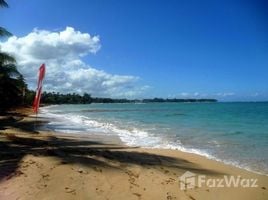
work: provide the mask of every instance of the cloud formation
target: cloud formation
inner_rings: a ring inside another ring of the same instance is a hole
[[[206,93],[194,92],[195,93],[186,92],[182,92],[180,93],[175,97],[180,98],[214,98],[222,100],[229,99],[227,98],[232,97],[236,95],[234,92],[227,92],[211,93],[210,94]]]
[[[228,97],[233,96],[236,94],[233,92],[225,92],[221,93],[217,93],[216,96],[223,97]]]
[[[136,83],[139,77],[128,75],[118,75],[110,74],[104,71],[94,68],[82,61],[83,57],[88,55],[97,53],[101,48],[99,36],[92,36],[87,33],[82,33],[71,27],[66,27],[65,31],[55,32],[35,29],[30,33],[23,37],[12,36],[6,42],[0,42],[1,50],[9,53],[17,58],[18,69],[24,76],[31,90],[35,88],[37,76],[36,75],[38,68],[42,63],[46,63],[47,67],[46,80],[45,78],[44,87],[46,91],[54,91],[66,93],[69,92],[76,92],[81,93],[86,92],[91,94],[94,96],[117,97],[134,97],[142,93],[145,87],[139,88]]]

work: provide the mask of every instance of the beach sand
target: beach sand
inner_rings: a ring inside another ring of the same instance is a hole
[[[18,199],[25,200],[46,199],[50,200],[67,199],[114,199],[118,200],[123,199],[165,199],[169,200],[180,199],[200,200],[198,199],[268,199],[268,176],[257,174],[196,155],[175,150],[149,149],[125,146],[113,138],[104,138],[89,136],[59,134],[48,131],[36,131],[41,125],[46,123],[46,119],[38,118],[35,124],[35,117],[27,116],[32,112],[28,109],[20,109],[0,118],[0,200],[12,200]],[[192,172],[192,176],[203,175],[202,180],[212,180],[221,179],[225,176],[229,177],[233,175],[242,179],[251,181],[248,186],[245,180],[243,186],[235,187],[210,187],[213,183],[209,185],[203,184],[199,188],[196,184],[194,188],[181,189],[181,186],[192,186],[187,181],[178,179],[187,171]],[[257,187],[249,188],[255,179]]]

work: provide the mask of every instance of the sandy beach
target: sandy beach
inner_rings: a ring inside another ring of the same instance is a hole
[[[129,147],[122,144],[117,139],[63,134],[40,130],[39,127],[46,123],[48,119],[38,118],[36,124],[34,117],[29,116],[31,109],[20,109],[0,117],[0,200],[7,200],[19,199],[23,200],[40,199],[127,199],[165,199],[169,200],[180,199],[188,199],[192,200],[205,199],[268,199],[268,176],[258,174],[234,167],[193,154],[181,152],[177,150],[147,149],[136,147]],[[240,182],[237,187],[233,186],[229,187],[224,182],[219,184],[217,180],[232,177],[239,178]],[[187,179],[180,178],[186,171],[196,178],[194,184]],[[214,186],[212,180],[217,181]]]

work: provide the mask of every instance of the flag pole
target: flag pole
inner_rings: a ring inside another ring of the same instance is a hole
[[[34,131],[36,130],[37,115],[37,112],[35,116]]]

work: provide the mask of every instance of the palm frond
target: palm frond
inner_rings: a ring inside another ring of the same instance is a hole
[[[0,7],[8,7],[8,5],[5,0],[0,0]]]
[[[17,68],[15,64],[5,64],[7,65],[2,65],[0,68],[0,74],[11,77],[19,77],[21,75],[19,71],[18,72]]]
[[[8,54],[3,52],[0,52],[0,64],[7,63],[16,63],[16,62],[15,58]]]
[[[11,36],[12,34],[4,28],[2,27],[0,27],[0,36]],[[0,1],[1,1],[2,0],[0,0]]]

